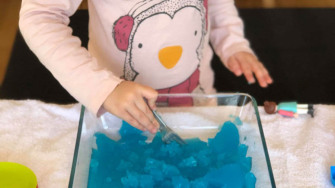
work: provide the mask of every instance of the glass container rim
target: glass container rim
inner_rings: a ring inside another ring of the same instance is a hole
[[[266,143],[264,132],[262,126],[258,109],[258,105],[254,97],[247,93],[238,93],[228,92],[226,93],[202,94],[203,93],[180,93],[162,94],[158,94],[158,97],[197,97],[216,98],[220,97],[239,96],[237,95],[248,97],[251,99],[252,105],[255,112],[256,117],[260,135],[261,135],[261,139],[264,152],[267,165],[268,169],[269,176],[272,188],[275,188],[276,186],[273,173],[270,159]],[[71,171],[70,175],[69,186],[67,187],[72,188],[73,184],[75,175],[75,170],[77,165],[80,142],[83,122],[84,120],[84,115],[86,108],[82,104],[81,108],[78,128],[73,158]]]

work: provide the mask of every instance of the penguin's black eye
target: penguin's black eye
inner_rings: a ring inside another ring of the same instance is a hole
[[[138,46],[138,48],[142,48],[143,44],[142,46],[142,43],[139,43]]]
[[[196,37],[197,33],[197,30],[195,30],[194,34]]]

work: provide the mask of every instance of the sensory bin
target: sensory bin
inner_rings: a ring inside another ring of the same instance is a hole
[[[147,137],[142,135],[142,132],[123,122],[122,126],[120,130],[121,139],[117,141],[110,139],[105,135],[100,133],[96,134],[97,149],[93,149],[90,165],[90,171],[88,185],[89,188],[120,187],[139,187],[143,188],[162,187],[189,187],[193,188],[208,187],[246,187],[250,188],[255,187],[256,178],[252,172],[250,172],[252,163],[251,157],[246,157],[248,146],[239,143],[239,137],[238,130],[234,123],[227,121],[223,125],[215,137],[207,142],[202,141],[198,138],[186,139],[187,144],[182,146],[175,142],[168,144],[162,142],[160,133],[156,134],[151,143],[146,143]]]
[[[127,123],[110,114],[106,114],[98,118],[86,111],[83,106],[82,111],[69,187],[87,187],[91,188],[118,187],[140,188],[149,187],[183,187],[187,188],[222,187],[250,188],[255,187],[275,187],[270,161],[268,156],[259,118],[255,103],[250,96],[241,94],[235,95],[220,94],[212,96],[203,95],[191,96],[195,102],[192,107],[181,106],[173,107],[159,104],[157,110],[167,124],[183,138],[187,144],[182,146],[174,142],[167,144],[162,142],[160,133],[153,135],[147,132],[143,132],[131,126]]]

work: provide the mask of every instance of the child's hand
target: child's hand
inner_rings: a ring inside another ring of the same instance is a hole
[[[263,65],[253,54],[246,52],[238,52],[231,56],[226,64],[226,67],[237,76],[241,76],[243,73],[246,78],[246,79],[250,84],[255,83],[255,82],[254,73],[256,77],[260,86],[262,87],[266,87],[273,82],[273,81],[267,70]]]
[[[152,133],[156,133],[159,128],[159,124],[154,117],[150,109],[155,109],[155,103],[158,94],[157,91],[149,87],[133,82],[128,81],[124,81],[119,84],[107,98],[103,105],[104,109],[126,121],[133,126],[139,129],[144,131],[148,130]],[[147,101],[146,103],[145,98]]]

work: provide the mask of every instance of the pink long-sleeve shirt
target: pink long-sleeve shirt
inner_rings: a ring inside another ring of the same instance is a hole
[[[19,27],[28,45],[44,65],[70,94],[96,115],[106,98],[123,79],[130,80],[150,86],[161,92],[193,92],[199,88],[206,93],[211,93],[215,91],[213,87],[214,76],[210,64],[213,53],[208,41],[210,41],[215,51],[223,62],[227,62],[228,58],[236,52],[244,51],[253,53],[243,33],[243,23],[239,17],[233,0],[126,0],[89,0],[89,39],[88,50],[82,47],[80,39],[72,35],[72,29],[68,26],[70,16],[74,14],[82,0],[23,0],[20,15]]]

